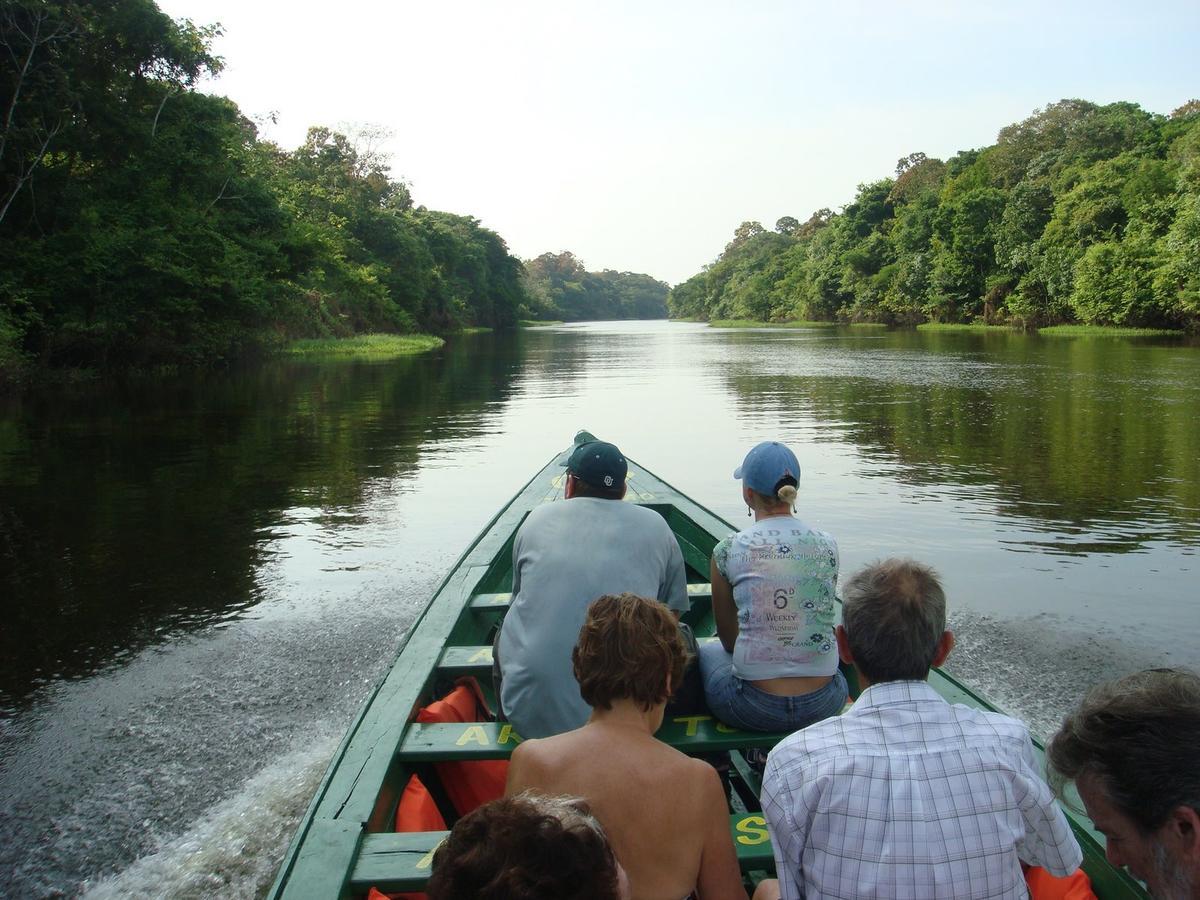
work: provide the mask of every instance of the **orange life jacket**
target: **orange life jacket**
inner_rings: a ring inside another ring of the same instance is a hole
[[[461,816],[483,804],[503,795],[507,776],[508,760],[475,761],[435,763],[435,770],[456,813]],[[418,711],[416,721],[422,723],[461,723],[489,721],[492,717],[478,684],[473,678],[464,678],[443,698]],[[412,775],[403,792],[395,815],[395,831],[400,832],[445,831],[448,826],[427,788],[417,776]],[[366,900],[424,900],[425,895],[416,893],[387,895],[372,887]]]
[[[1090,880],[1082,869],[1078,869],[1072,874],[1062,878],[1055,877],[1044,868],[1030,866],[1025,869],[1025,878],[1032,900],[1096,900],[1096,896],[1092,890]]]

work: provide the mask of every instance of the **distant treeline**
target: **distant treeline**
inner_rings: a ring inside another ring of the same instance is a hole
[[[1200,101],[1193,100],[1164,118],[1125,101],[1102,106],[1081,100],[1063,100],[1001,130],[995,146],[961,152],[945,162],[917,152],[899,161],[894,177],[860,185],[855,199],[838,214],[822,208],[803,223],[786,215],[768,232],[759,222],[743,222],[716,261],[669,293],[671,316],[712,319],[1010,323],[1027,327],[1066,322],[1126,326],[1200,327]]]
[[[570,321],[616,319],[659,319],[667,317],[667,299],[669,285],[644,274],[612,271],[588,272],[580,261],[569,251],[556,254],[546,253],[525,264],[527,274],[525,283],[531,319]]]

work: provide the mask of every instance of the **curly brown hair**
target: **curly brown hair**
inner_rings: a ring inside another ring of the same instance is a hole
[[[573,669],[583,700],[593,707],[610,709],[614,700],[631,698],[645,711],[668,699],[671,690],[680,685],[687,660],[687,654],[675,618],[662,603],[627,593],[603,596],[592,602],[572,655]]]
[[[459,820],[432,859],[432,874],[425,890],[429,900],[545,900],[552,897],[564,900],[618,900],[620,893],[616,860],[603,830],[582,800],[541,796],[528,792],[486,803]]]

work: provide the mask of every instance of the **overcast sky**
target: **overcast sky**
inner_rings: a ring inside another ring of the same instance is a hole
[[[369,2],[365,0],[158,0],[168,14],[225,27],[215,46],[227,68],[204,89],[230,96],[250,117],[277,115],[261,132],[289,149],[300,144],[309,125],[370,124],[389,127],[393,173],[410,182],[417,204],[478,217],[524,258],[569,248],[591,269],[642,271],[676,284],[714,260],[741,221],[754,218],[770,228],[782,214],[803,219],[820,207],[840,208],[852,199],[856,184],[890,175],[899,157],[917,151],[944,158],[959,150],[992,144],[999,129],[1060,98],[1079,97],[1101,103],[1126,99],[1163,114],[1200,94],[1200,0],[921,2],[598,2]]]

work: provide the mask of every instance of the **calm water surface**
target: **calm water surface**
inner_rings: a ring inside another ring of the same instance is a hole
[[[1200,665],[1200,423],[1200,348],[1195,343],[853,330],[715,330],[687,324],[603,323],[461,339],[434,355],[388,363],[280,363],[247,373],[25,397],[0,411],[0,895],[253,896],[268,885],[292,831],[340,735],[433,588],[494,511],[584,426],[737,525],[746,519],[731,472],[753,442],[781,438],[802,460],[800,516],[838,537],[845,572],[879,556],[907,553],[943,572],[960,645],[949,667],[1044,734],[1090,682],[1149,665]]]

